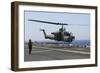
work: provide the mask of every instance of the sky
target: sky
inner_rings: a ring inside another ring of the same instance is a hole
[[[60,27],[61,29],[61,25],[56,25],[43,23],[31,21],[28,21],[29,19],[38,20],[52,22],[64,23],[69,24],[64,26],[68,32],[72,32],[75,37],[75,40],[90,40],[90,14],[86,13],[73,13],[69,12],[71,13],[65,12],[55,12],[39,11],[24,11],[24,33],[25,41],[28,41],[30,39],[33,41],[50,41],[50,39],[45,39],[44,36],[43,32],[39,30],[41,29],[45,29],[45,30],[48,36],[49,34],[50,36],[51,32],[55,32],[59,30]]]

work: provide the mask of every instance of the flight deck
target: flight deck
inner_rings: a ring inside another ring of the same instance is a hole
[[[24,61],[40,61],[55,60],[64,60],[79,59],[86,59],[90,58],[90,48],[84,47],[68,47],[64,46],[64,47],[59,46],[59,45],[55,47],[56,46],[52,46],[49,44],[48,46],[46,43],[46,46],[42,45],[34,45],[33,43],[32,50],[31,54],[29,54],[29,50],[27,45],[25,45],[24,54]]]

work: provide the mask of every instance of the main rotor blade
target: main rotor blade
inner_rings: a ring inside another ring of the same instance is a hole
[[[69,24],[69,26],[89,26],[89,24]]]
[[[36,20],[29,19],[28,21],[31,21],[44,23],[57,25],[67,25],[69,24],[62,23],[50,22],[46,21]]]

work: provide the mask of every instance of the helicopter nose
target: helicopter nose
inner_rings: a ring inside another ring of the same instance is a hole
[[[75,36],[72,36],[73,39],[75,39]]]

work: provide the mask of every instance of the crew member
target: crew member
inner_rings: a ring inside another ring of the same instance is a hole
[[[32,43],[31,38],[28,43],[29,50],[29,54],[31,54],[32,48]]]

